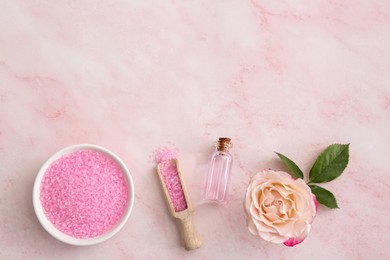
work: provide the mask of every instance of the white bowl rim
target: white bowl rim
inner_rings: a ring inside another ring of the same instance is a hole
[[[38,172],[34,183],[33,192],[33,208],[40,223],[47,232],[55,238],[63,242],[71,245],[84,246],[97,244],[107,240],[116,234],[126,223],[132,211],[134,203],[134,186],[131,174],[126,166],[120,158],[108,149],[94,144],[75,144],[62,149],[53,154],[42,166]],[[56,228],[47,218],[42,206],[40,199],[40,187],[44,174],[50,165],[62,156],[80,150],[92,150],[100,152],[108,156],[116,162],[121,168],[127,180],[129,196],[128,204],[124,215],[115,227],[106,233],[100,236],[87,239],[79,239],[63,233]]]

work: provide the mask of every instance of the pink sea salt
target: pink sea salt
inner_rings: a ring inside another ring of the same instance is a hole
[[[178,149],[177,148],[161,147],[155,151],[155,162],[158,163],[159,163],[173,159],[178,157],[179,153]]]
[[[123,171],[119,165],[110,157],[100,152],[92,150],[81,150],[64,155],[52,163],[45,172],[40,188],[40,199],[45,213],[48,218],[58,230],[70,236],[80,239],[86,239],[96,237],[106,233],[114,228],[124,214],[128,203],[128,185]]]
[[[179,177],[178,172],[176,164],[171,160],[178,157],[178,150],[173,148],[168,148],[164,147],[159,149],[155,153],[155,162],[160,164],[160,171],[164,180],[164,182],[168,191],[169,196],[173,204],[175,212],[179,212],[187,209],[187,205],[180,178]]]

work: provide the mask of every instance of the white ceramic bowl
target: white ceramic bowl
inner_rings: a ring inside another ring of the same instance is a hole
[[[35,212],[39,221],[47,232],[57,239],[68,244],[82,246],[97,244],[102,242],[110,238],[118,232],[124,225],[130,216],[134,202],[134,186],[130,172],[120,158],[110,151],[100,146],[89,144],[79,144],[64,148],[53,155],[45,162],[39,171],[34,183],[33,192],[33,203]],[[40,186],[45,173],[49,166],[63,155],[82,150],[94,150],[104,154],[113,159],[121,168],[126,178],[128,185],[128,205],[121,219],[115,227],[106,233],[100,236],[87,239],[81,239],[75,238],[63,233],[54,226],[45,215],[40,198]]]

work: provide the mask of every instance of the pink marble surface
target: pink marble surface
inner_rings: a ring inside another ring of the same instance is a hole
[[[313,259],[390,259],[390,166],[388,158],[390,154],[390,4],[387,0],[308,1],[37,1],[0,1],[0,259]],[[39,168],[52,153],[66,146],[78,143],[94,143],[110,149],[119,155],[127,165],[134,178],[136,193],[134,210],[125,226],[116,236],[101,244],[89,247],[73,247],[57,241],[44,231],[35,217],[31,199],[33,182]],[[250,177],[263,168],[284,169],[273,152],[281,152],[292,158],[307,172],[318,153],[329,144],[334,142],[351,143],[350,164],[342,177],[324,186],[335,193],[341,209],[331,211],[321,206],[309,237],[301,244],[293,248],[268,243],[250,235],[246,228],[242,204],[244,192]],[[194,222],[204,241],[203,248],[187,253],[180,245],[177,227],[168,214],[156,176],[151,156],[156,147],[171,143],[180,149],[182,167],[195,208]],[[224,207],[201,204],[200,195],[212,144],[220,136],[232,137],[234,163],[229,203]]]

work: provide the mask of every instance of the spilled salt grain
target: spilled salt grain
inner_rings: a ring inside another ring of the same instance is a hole
[[[177,148],[161,147],[155,151],[155,161],[157,164],[162,162],[176,158],[178,158],[179,154],[179,152]]]

